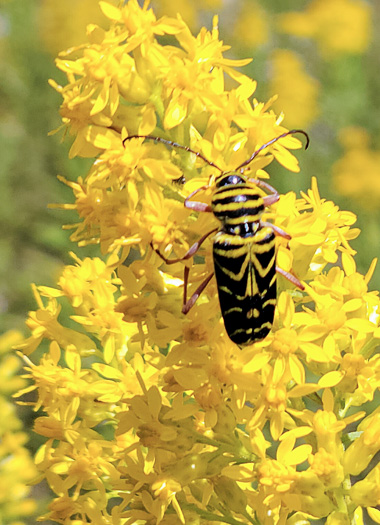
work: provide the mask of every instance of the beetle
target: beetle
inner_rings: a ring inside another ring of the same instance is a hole
[[[141,138],[163,143],[193,153],[211,166],[219,170],[220,174],[212,177],[207,185],[197,189],[185,198],[184,204],[186,208],[201,212],[212,212],[222,225],[208,232],[192,245],[183,257],[175,259],[168,259],[155,249],[159,256],[168,264],[173,264],[193,257],[207,238],[214,233],[213,250],[214,271],[200,284],[191,297],[187,299],[189,268],[185,265],[184,276],[184,292],[182,313],[187,314],[215,274],[220,306],[227,334],[232,341],[242,347],[262,340],[268,335],[273,324],[277,296],[276,276],[278,272],[303,291],[304,285],[292,274],[276,266],[276,256],[275,235],[290,240],[291,236],[274,224],[261,220],[266,207],[279,201],[279,193],[270,184],[258,179],[244,179],[243,174],[244,170],[257,156],[261,151],[286,136],[301,133],[306,137],[305,150],[309,144],[309,137],[304,130],[294,129],[283,133],[261,146],[245,161],[232,171],[225,172],[202,154],[175,142],[150,135],[133,135],[124,139],[123,144],[128,140],[135,138]],[[197,193],[210,187],[212,179],[215,187],[210,205],[192,200]],[[267,192],[263,197],[259,188]]]

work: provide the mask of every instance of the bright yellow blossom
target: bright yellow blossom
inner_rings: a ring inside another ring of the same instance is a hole
[[[158,15],[166,15],[174,17],[179,13],[190,29],[194,30],[200,23],[200,19],[205,10],[209,12],[214,13],[218,11],[222,8],[223,4],[222,0],[203,0],[201,4],[193,2],[192,0],[182,0],[175,2],[168,0],[153,0],[150,5]]]
[[[375,352],[380,335],[379,294],[367,290],[375,262],[364,277],[357,271],[350,241],[358,236],[354,215],[320,196],[316,178],[298,198],[292,191],[266,209],[264,219],[289,233],[292,239],[277,238],[277,264],[286,271],[292,271],[306,284],[303,292],[280,275],[276,313],[271,333],[264,340],[241,349],[228,338],[220,313],[215,279],[211,280],[186,317],[182,312],[185,279],[188,299],[213,270],[212,237],[206,239],[195,256],[181,261],[190,246],[219,225],[214,216],[183,207],[184,198],[198,189],[197,200],[209,204],[218,170],[234,170],[262,145],[288,131],[270,107],[273,100],[263,103],[254,98],[256,83],[235,68],[248,63],[224,57],[228,47],[219,38],[217,21],[194,37],[181,17],[156,17],[148,5],[132,0],[117,6],[104,1],[99,2],[110,29],[88,25],[88,42],[59,56],[57,65],[68,77],[64,87],[51,82],[62,96],[62,125],[73,139],[70,155],[94,158],[89,174],[73,182],[61,178],[73,191],[75,203],[62,206],[78,212],[71,239],[80,245],[99,244],[99,257],[77,257],[61,271],[57,287],[34,286],[38,310],[29,314],[30,336],[18,346],[26,363],[26,376],[32,381],[17,396],[35,391],[35,431],[45,439],[35,459],[41,479],[45,479],[55,496],[42,517],[66,525],[93,523],[169,525],[215,523],[289,525],[325,517],[331,524],[350,522],[365,509],[376,516],[377,493],[370,495],[378,476],[376,467],[359,483],[351,485],[351,478],[364,470],[377,452],[377,416],[351,410],[374,398],[379,386],[379,359]],[[292,150],[301,148],[299,137],[289,135],[261,150],[245,171],[247,178],[269,179],[269,165],[274,159],[294,174],[300,170]],[[135,134],[160,137],[187,147],[201,155],[144,138],[130,138]],[[365,452],[360,460],[355,460],[358,446]],[[156,251],[169,260],[168,265]]]
[[[277,450],[277,459],[267,459],[261,462],[258,468],[258,492],[251,498],[257,507],[259,519],[263,523],[279,523],[284,522],[284,510],[286,509],[286,516],[296,511],[302,511],[315,517],[327,516],[333,508],[332,503],[324,492],[324,484],[311,469],[301,472],[295,467],[305,461],[311,449],[310,445],[302,445],[294,448],[295,438],[293,434],[289,433],[282,441]],[[271,519],[266,516],[267,511]]]
[[[235,25],[233,29],[236,39],[244,48],[251,49],[267,43],[269,39],[269,32],[268,15],[258,2],[254,1],[244,2],[239,12]]]
[[[0,408],[1,412],[0,427],[0,485],[1,489],[0,496],[0,511],[1,521],[4,525],[23,524],[33,518],[37,511],[37,502],[31,497],[29,484],[37,477],[37,471],[27,448],[28,435],[21,431],[22,423],[19,418],[15,406],[9,396],[25,385],[25,380],[17,375],[21,365],[20,359],[15,355],[11,354],[12,345],[19,343],[22,338],[21,332],[9,331],[0,336]]]
[[[279,27],[284,32],[303,37],[310,37],[315,39],[323,55],[327,59],[346,54],[359,54],[364,52],[368,47],[371,37],[371,5],[361,0],[312,0],[307,7],[304,13],[293,12],[281,15]]]
[[[342,130],[339,138],[345,150],[341,158],[336,161],[332,167],[332,172],[335,188],[342,194],[360,203],[364,209],[370,209],[375,210],[379,208],[380,188],[380,174],[379,170],[380,160],[380,152],[371,148],[369,134],[362,128],[350,127]]]
[[[97,2],[93,0],[68,0],[64,3],[56,2],[53,0],[44,0],[40,3],[38,16],[39,26],[39,34],[46,49],[53,55],[64,49],[80,44],[83,40],[86,31],[86,27],[90,22],[100,24],[105,28],[104,18]],[[75,10],[75,16],[71,15]]]
[[[272,66],[271,71],[270,92],[279,96],[274,105],[275,110],[284,112],[286,119],[286,124],[291,127],[299,127],[303,128],[310,125],[315,119],[319,112],[317,97],[319,89],[318,81],[314,79],[306,73],[299,57],[294,53],[288,50],[278,49],[272,53],[271,62]]]

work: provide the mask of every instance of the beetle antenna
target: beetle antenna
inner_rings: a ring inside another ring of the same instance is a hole
[[[303,130],[299,129],[295,129],[283,133],[280,135],[269,141],[260,147],[252,154],[250,158],[245,161],[239,166],[236,169],[236,171],[249,164],[255,159],[262,150],[268,147],[279,140],[289,135],[294,135],[292,134],[300,133],[304,135],[306,139],[305,148],[306,149],[308,148],[310,140],[308,134]]]
[[[200,158],[209,165],[217,169],[223,174],[223,170],[213,162],[209,160],[205,157],[199,152],[195,151],[188,147],[166,139],[160,137],[148,135],[134,135],[127,137],[123,140],[123,144],[125,147],[125,141],[136,138],[142,138],[166,144],[166,145],[178,148],[186,151],[193,154],[197,157]]]

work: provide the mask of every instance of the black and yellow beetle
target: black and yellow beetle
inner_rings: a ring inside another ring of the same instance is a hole
[[[266,182],[258,179],[245,179],[242,175],[245,167],[263,150],[280,139],[292,134],[301,133],[306,137],[306,149],[309,143],[309,136],[302,130],[291,130],[280,135],[258,148],[250,157],[233,171],[225,172],[198,152],[187,147],[159,137],[138,135],[127,137],[123,142],[135,138],[152,140],[185,150],[198,156],[211,166],[219,170],[220,174],[213,178],[215,190],[212,197],[211,205],[192,200],[197,193],[210,187],[210,183],[198,189],[187,196],[184,202],[185,207],[199,212],[212,212],[221,223],[220,228],[211,230],[195,243],[182,258],[167,259],[160,252],[155,250],[167,264],[173,264],[193,257],[205,240],[214,232],[213,249],[214,271],[203,281],[191,297],[187,300],[187,291],[189,268],[185,265],[184,282],[184,293],[182,313],[188,313],[215,273],[221,310],[227,334],[233,342],[240,346],[248,345],[264,339],[270,331],[273,323],[277,296],[276,281],[276,272],[280,273],[301,290],[305,288],[295,276],[276,266],[275,234],[289,240],[291,236],[275,225],[261,220],[266,207],[280,200],[278,192]],[[258,188],[265,190],[268,194],[263,197]]]

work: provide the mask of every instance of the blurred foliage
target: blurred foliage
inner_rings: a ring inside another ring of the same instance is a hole
[[[30,286],[30,282],[53,283],[64,263],[69,258],[67,254],[70,245],[68,232],[62,230],[62,224],[76,219],[58,211],[48,209],[48,204],[54,202],[66,202],[72,193],[56,179],[57,174],[62,173],[68,178],[75,177],[84,171],[86,162],[80,159],[75,162],[67,161],[68,144],[60,144],[60,136],[49,137],[48,132],[60,125],[58,110],[61,98],[48,86],[48,78],[60,78],[54,66],[54,56],[48,53],[40,40],[38,27],[39,13],[39,2],[26,0],[21,3],[13,1],[3,3],[0,12],[0,53],[1,57],[0,136],[1,159],[0,188],[2,199],[0,211],[1,246],[0,271],[0,307],[2,314],[1,328],[23,328],[25,314],[34,304]]]
[[[12,350],[12,346],[21,342],[23,335],[19,332],[10,330],[5,334],[0,336],[0,404],[2,416],[0,420],[0,485],[3,489],[0,493],[0,521],[2,525],[14,525],[21,524],[20,519],[35,515],[37,511],[37,502],[33,496],[29,482],[37,476],[37,471],[30,453],[25,446],[29,439],[28,433],[23,430],[27,427],[25,420],[16,408],[10,397],[18,390],[26,386],[26,381],[18,373],[21,366],[21,362]]]

